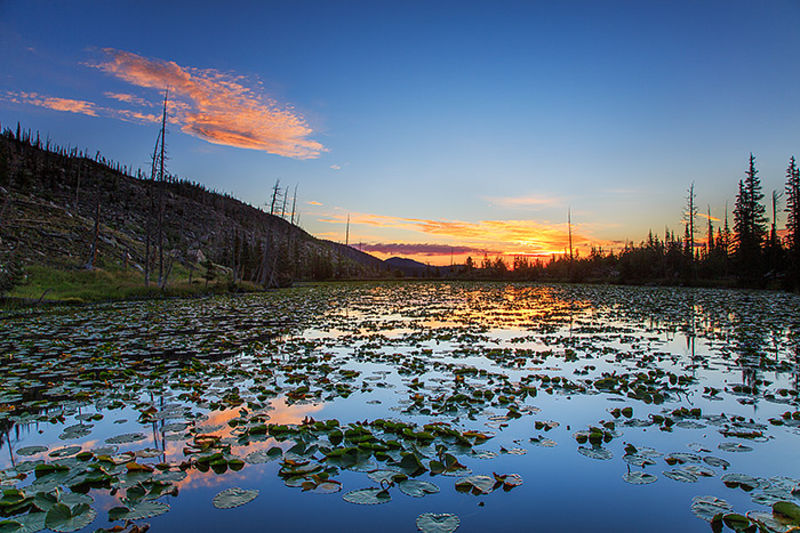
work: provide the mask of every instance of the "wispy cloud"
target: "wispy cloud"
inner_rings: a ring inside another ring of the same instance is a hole
[[[99,112],[104,110],[93,103],[88,101],[56,97],[41,95],[35,92],[5,92],[5,99],[14,103],[33,105],[59,111],[69,112],[97,117]]]
[[[333,164],[328,167],[334,170],[341,170],[342,167],[340,165],[336,164]]]
[[[484,248],[478,248],[467,246],[452,246],[444,244],[418,243],[376,243],[372,244],[362,244],[358,246],[359,249],[366,252],[383,254],[387,255],[424,256],[432,257],[437,256],[449,256],[453,255],[458,256],[470,254],[480,255],[487,254],[494,255],[502,252],[496,250],[492,250]]]
[[[308,138],[313,133],[305,119],[290,106],[281,105],[264,94],[258,84],[244,77],[209,69],[182,66],[173,61],[148,58],[129,52],[105,48],[105,60],[89,65],[138,87],[162,90],[168,87],[174,98],[185,104],[185,108],[178,111],[178,121],[183,132],[202,138],[212,143],[256,150],[299,159],[316,158],[326,149],[319,143]]]
[[[483,250],[498,250],[508,254],[529,254],[536,255],[562,253],[569,243],[569,233],[566,223],[550,223],[545,221],[525,220],[486,220],[475,222],[452,220],[440,220],[398,217],[375,214],[349,213],[351,226],[361,224],[381,228],[406,230],[456,241],[458,245]],[[587,248],[593,245],[608,247],[616,246],[615,242],[592,238],[589,224],[573,225],[572,234],[573,246],[577,248]],[[318,220],[325,223],[346,224],[347,214],[338,213]]]
[[[152,100],[125,92],[105,92],[104,96],[110,103],[104,104],[88,100],[64,98],[30,92],[6,92],[2,99],[17,103],[37,106],[58,111],[77,113],[94,117],[103,116],[134,122],[159,122],[161,114],[162,91],[168,88],[170,92],[169,114],[171,123],[178,125],[183,132],[203,139],[211,143],[261,151],[282,156],[300,159],[316,158],[327,149],[322,144],[309,138],[314,132],[302,116],[289,105],[282,105],[265,94],[257,80],[215,70],[181,66],[174,62],[143,57],[133,53],[108,48],[103,50],[103,60],[88,65],[140,88],[158,90],[159,94],[151,94]]]
[[[320,206],[324,205],[320,202],[316,201],[308,201],[307,204],[316,206]]]
[[[716,222],[720,222],[719,218],[713,216],[709,216],[709,215],[704,213],[698,212],[696,215],[701,218],[703,218],[707,220],[715,221]]]

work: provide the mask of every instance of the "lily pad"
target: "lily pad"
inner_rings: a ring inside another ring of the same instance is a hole
[[[225,489],[214,496],[212,502],[215,508],[222,509],[231,509],[246,504],[253,500],[258,496],[259,492],[258,490],[248,490],[235,487],[233,488]]]
[[[738,443],[732,442],[727,442],[719,444],[718,448],[721,450],[731,452],[748,452],[753,450],[753,448],[749,446]]]
[[[695,482],[698,481],[698,477],[694,474],[688,471],[681,469],[673,469],[667,471],[661,472],[664,476],[676,481],[687,483]]]
[[[469,492],[475,495],[488,494],[493,491],[496,487],[500,485],[495,478],[483,475],[471,475],[458,480],[455,484],[456,490],[460,492]]]
[[[46,512],[32,512],[24,515],[18,515],[6,520],[0,521],[0,532],[5,533],[36,533],[45,529]]]
[[[609,460],[613,458],[613,455],[611,451],[601,447],[597,446],[588,447],[584,446],[580,446],[578,449],[578,452],[587,457],[598,460]]]
[[[460,520],[458,516],[453,514],[447,514],[423,513],[417,517],[416,522],[417,528],[424,533],[453,533],[460,526]]]
[[[654,483],[657,479],[657,476],[643,471],[636,471],[632,472],[629,472],[623,475],[623,480],[628,483],[637,485]]]
[[[168,504],[158,501],[142,501],[128,507],[125,506],[115,507],[109,510],[109,520],[115,521],[116,520],[132,521],[154,517],[166,513],[171,508]]]
[[[700,497],[695,497],[692,501],[691,510],[698,517],[710,522],[719,514],[723,514],[731,512],[733,508],[727,501],[711,496],[704,496]]]
[[[30,446],[22,447],[16,450],[16,454],[23,456],[29,456],[38,454],[46,451],[49,449],[45,446],[34,445],[36,446]]]
[[[148,437],[142,433],[127,433],[107,438],[105,441],[108,444],[127,444],[144,440]]]
[[[391,497],[386,490],[379,488],[366,488],[352,491],[345,494],[342,497],[345,501],[356,504],[365,505],[372,505],[386,503],[390,501]]]
[[[428,494],[438,493],[440,490],[438,486],[430,482],[414,479],[407,479],[398,483],[397,485],[400,491],[409,496],[416,497],[422,497]]]
[[[94,521],[97,515],[96,511],[86,504],[80,504],[72,508],[62,503],[56,503],[47,513],[45,519],[45,527],[50,529],[58,533],[71,533],[87,526]]]
[[[82,447],[77,445],[73,445],[54,450],[49,453],[48,456],[56,458],[62,457],[66,457],[70,456],[75,455],[81,451]]]

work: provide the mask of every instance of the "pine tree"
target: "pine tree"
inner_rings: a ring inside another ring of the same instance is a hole
[[[739,188],[734,209],[734,226],[736,250],[735,251],[740,277],[752,280],[759,276],[762,267],[761,246],[767,231],[766,226],[765,207],[761,202],[764,196],[761,190],[761,185],[755,167],[755,158],[751,152],[745,179],[739,181]]]
[[[787,181],[785,190],[786,194],[786,203],[787,221],[786,226],[788,235],[787,236],[790,259],[790,275],[792,279],[790,284],[796,287],[800,284],[800,170],[797,165],[795,158],[792,155],[786,174]]]

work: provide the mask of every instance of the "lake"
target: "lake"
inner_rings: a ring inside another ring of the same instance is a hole
[[[149,524],[154,531],[318,531],[559,531],[709,531],[709,521],[720,512],[727,528],[741,530],[757,522],[767,531],[787,531],[791,518],[772,511],[777,501],[791,512],[800,497],[800,410],[798,403],[800,348],[800,298],[786,293],[724,290],[492,283],[382,283],[304,285],[267,293],[204,299],[122,303],[9,312],[0,319],[0,430],[1,531],[72,531]]]

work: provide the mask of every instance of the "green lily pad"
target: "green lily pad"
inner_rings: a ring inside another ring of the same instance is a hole
[[[613,455],[611,451],[601,447],[597,446],[588,447],[584,446],[580,446],[578,449],[578,452],[587,457],[598,460],[609,460],[613,458]]]
[[[345,501],[356,504],[365,505],[372,505],[386,503],[392,499],[387,490],[379,488],[366,488],[352,491],[345,494],[342,497]]]
[[[719,444],[718,448],[721,450],[731,452],[748,452],[753,450],[753,448],[749,446],[738,443],[732,442],[727,442]]]
[[[694,474],[686,470],[680,469],[673,469],[667,471],[661,472],[664,476],[676,481],[687,483],[695,482],[698,481],[698,477]]]
[[[27,456],[35,455],[44,452],[49,449],[45,446],[34,445],[36,446],[28,446],[17,449],[16,452],[18,455]]]
[[[704,496],[702,497],[695,497],[692,501],[691,510],[698,517],[710,522],[719,514],[729,513],[733,508],[727,501],[711,496]]]
[[[440,490],[438,486],[430,482],[414,479],[407,479],[398,483],[397,485],[400,491],[405,494],[412,497],[422,497],[428,494],[438,493]]]
[[[713,456],[704,456],[703,461],[710,466],[714,467],[719,468],[727,469],[730,465],[730,463],[724,459]]]
[[[636,471],[632,472],[628,472],[622,476],[624,481],[628,483],[637,485],[654,483],[657,480],[657,476],[643,471]]]
[[[97,512],[86,504],[80,504],[72,508],[62,503],[57,503],[46,513],[45,522],[45,527],[59,533],[70,533],[86,527],[97,517]]]
[[[48,456],[56,458],[72,456],[77,454],[81,451],[82,447],[77,445],[73,445],[54,450],[49,453]]]
[[[795,503],[788,501],[779,501],[772,505],[774,515],[789,522],[793,525],[800,525],[800,507]]]
[[[158,501],[142,501],[128,507],[125,506],[115,507],[109,510],[109,520],[113,521],[117,520],[132,521],[154,517],[168,512],[170,508],[168,504]]]
[[[127,444],[144,440],[148,437],[142,433],[127,433],[107,438],[105,441],[108,444]]]
[[[735,513],[728,513],[722,517],[724,524],[734,531],[738,532],[742,532],[746,530],[751,524],[750,519],[743,515]]]
[[[416,522],[418,530],[424,533],[453,533],[460,526],[460,519],[457,515],[444,513],[445,514],[423,513],[417,517]]]
[[[235,487],[221,491],[212,499],[213,506],[219,509],[228,509],[237,507],[246,504],[253,500],[258,496],[259,492],[258,490],[248,490]]]
[[[460,492],[469,492],[475,495],[488,494],[501,484],[493,477],[482,475],[472,475],[460,479],[455,484],[456,490]]]
[[[46,512],[32,512],[24,515],[19,515],[7,520],[0,521],[0,533],[36,533],[45,529],[45,524]]]
[[[372,472],[368,473],[369,478],[376,483],[381,484],[385,482],[393,483],[395,479],[400,478],[407,478],[407,476],[399,471],[391,470],[377,470]]]

